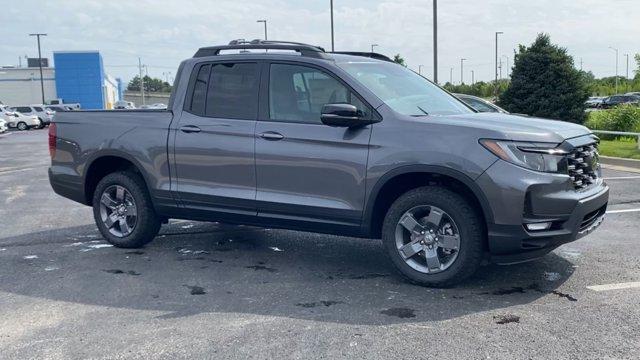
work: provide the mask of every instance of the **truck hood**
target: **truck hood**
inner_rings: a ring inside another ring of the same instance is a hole
[[[590,130],[583,126],[567,122],[544,119],[520,115],[493,113],[474,113],[470,114],[451,116],[443,116],[448,124],[480,129],[494,133],[495,138],[518,141],[560,143],[567,139],[590,134]]]

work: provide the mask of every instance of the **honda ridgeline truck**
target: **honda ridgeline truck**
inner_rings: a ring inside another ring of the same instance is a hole
[[[135,248],[149,243],[169,218],[214,221],[380,239],[398,271],[416,283],[433,286],[449,286],[475,273],[484,258],[504,265],[541,257],[560,245],[587,235],[601,224],[607,207],[609,189],[602,179],[598,156],[598,139],[587,128],[571,123],[498,113],[479,113],[426,79],[377,53],[329,53],[319,47],[298,43],[267,41],[233,42],[225,46],[205,47],[180,64],[168,110],[79,111],[59,113],[49,131],[49,143],[52,162],[48,175],[55,193],[92,207],[97,227],[106,240],[118,247]]]

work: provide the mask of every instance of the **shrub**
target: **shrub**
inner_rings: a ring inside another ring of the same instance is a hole
[[[520,50],[516,56],[510,84],[506,91],[500,96],[499,104],[505,107],[510,112],[580,123],[584,121],[585,102],[588,96],[588,91],[586,81],[579,71],[574,68],[573,59],[567,54],[567,50],[551,43],[550,36],[541,33],[530,47],[520,46]]]
[[[593,130],[601,130],[627,132],[640,132],[640,107],[633,105],[621,105],[609,110],[595,111],[589,113],[588,118],[584,125]],[[599,136],[604,139],[618,138],[617,136],[600,134]]]

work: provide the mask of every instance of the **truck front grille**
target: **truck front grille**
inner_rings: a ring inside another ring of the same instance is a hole
[[[598,177],[599,157],[597,143],[593,143],[577,147],[567,156],[568,162],[568,173],[576,190],[580,190],[584,189],[595,183]]]

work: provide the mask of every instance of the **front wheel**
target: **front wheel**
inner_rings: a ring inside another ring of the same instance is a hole
[[[409,191],[396,200],[389,209],[383,224],[382,235],[383,243],[393,263],[400,273],[411,281],[421,285],[441,287],[453,285],[472,275],[479,267],[483,257],[484,229],[480,216],[473,206],[463,197],[445,188],[433,186],[426,186]]]
[[[25,122],[19,122],[16,127],[17,127],[17,129],[21,131],[25,131],[28,130],[29,127],[28,126]]]
[[[156,214],[143,179],[136,173],[126,171],[109,174],[98,183],[93,198],[93,208],[94,218],[99,230],[105,239],[116,247],[129,248],[136,248],[141,247],[153,240],[160,228],[161,224],[160,219]]]

